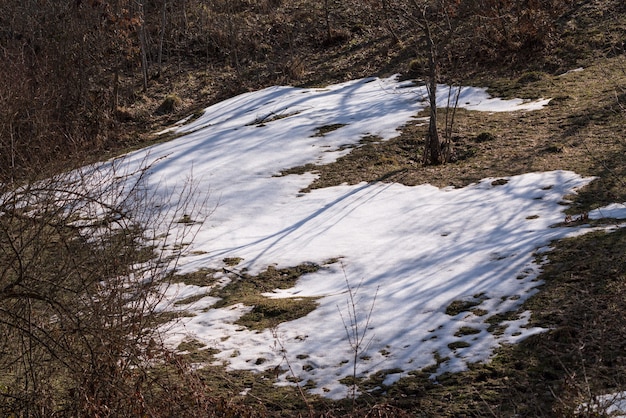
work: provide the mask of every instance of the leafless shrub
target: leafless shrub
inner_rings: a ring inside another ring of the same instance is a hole
[[[314,412],[313,407],[305,391],[300,382],[300,378],[296,373],[289,359],[287,351],[278,333],[278,328],[272,328],[271,330],[272,336],[274,340],[274,349],[280,353],[282,360],[286,365],[288,369],[290,375],[297,389],[299,395],[302,400],[306,406],[308,410],[309,415],[311,418],[314,416]]]
[[[366,311],[362,311],[361,300],[358,296],[362,281],[355,287],[351,285],[345,272],[342,265],[348,296],[346,301],[345,312],[338,306],[339,313],[341,317],[352,354],[352,374],[351,378],[352,382],[351,392],[352,408],[355,409],[357,393],[357,370],[360,358],[369,347],[372,341],[373,337],[368,335],[369,334],[373,311],[378,293],[378,287],[376,290],[371,303]]]
[[[180,224],[175,221],[185,214],[199,222],[205,199],[197,194],[190,179],[175,199],[158,202],[145,185],[146,165],[135,171],[124,171],[118,161],[13,188],[3,186],[0,196],[0,334],[4,336],[0,348],[0,415],[45,417],[58,416],[193,416],[212,402],[199,386],[200,382],[176,357],[164,348],[156,326],[162,320],[157,306],[171,271],[185,250],[183,243],[191,239],[197,224]],[[181,398],[188,402],[183,406],[169,401]],[[194,413],[185,413],[184,408],[194,409]]]

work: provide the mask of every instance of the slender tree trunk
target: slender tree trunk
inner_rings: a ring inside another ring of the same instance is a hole
[[[111,104],[111,110],[113,114],[117,111],[119,102],[119,73],[120,69],[119,68],[119,64],[115,65],[113,84],[113,88]]]
[[[147,44],[145,28],[145,15],[144,10],[143,3],[139,2],[141,22],[139,28],[139,33],[141,52],[141,57],[143,80],[143,92],[147,91],[148,77],[147,47]]]
[[[438,77],[437,62],[436,46],[433,39],[429,24],[424,12],[423,30],[426,37],[428,53],[428,77],[427,88],[428,92],[430,109],[429,128],[427,143],[427,149],[425,153],[430,164],[438,164],[442,163],[442,155],[441,144],[439,136],[437,121],[437,81]]]
[[[228,25],[228,31],[230,47],[231,58],[231,64],[235,66],[237,74],[241,74],[240,62],[239,57],[238,51],[239,45],[239,36],[235,21],[235,13],[231,2],[229,2],[227,11],[228,13],[227,21]]]
[[[458,104],[462,88],[461,85],[457,85],[456,89],[457,90],[453,90],[454,84],[453,82],[448,91],[448,97],[445,114],[444,134],[444,138],[442,146],[442,160],[445,162],[450,162],[453,155],[452,142],[452,137],[456,111],[458,108]],[[454,91],[454,102],[451,101],[453,92]]]
[[[327,37],[328,41],[330,41],[332,37],[332,32],[330,22],[330,11],[329,0],[325,0],[324,4],[325,12],[325,20],[327,33]]]
[[[15,167],[15,138],[13,124],[13,116],[9,124],[10,140],[10,151],[11,155],[10,172],[10,177],[11,185],[14,181]]]
[[[393,42],[394,44],[399,42],[400,38],[398,36],[395,32],[389,18],[390,14],[388,0],[383,0],[382,3],[383,12],[385,24],[385,26],[392,37],[393,38]]]
[[[436,91],[436,82],[434,83],[429,82],[428,92],[430,104],[430,111],[429,126],[427,144],[427,150],[426,152],[429,157],[429,164],[441,164],[441,146],[438,129],[437,122]]]
[[[165,31],[166,23],[166,16],[167,0],[164,0],[163,3],[162,16],[160,36],[159,42],[158,53],[157,63],[158,67],[158,74],[160,77],[162,65],[162,56],[164,40]]]

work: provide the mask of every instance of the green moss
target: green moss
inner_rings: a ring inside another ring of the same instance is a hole
[[[187,285],[206,286],[210,286],[215,284],[216,280],[214,276],[217,270],[211,269],[207,269],[203,268],[198,270],[194,272],[183,274],[176,274],[171,277],[170,280],[173,283],[183,283]]]
[[[544,73],[539,71],[531,71],[525,73],[521,76],[518,78],[517,83],[523,85],[524,85],[537,82],[542,80],[548,76]]]
[[[287,289],[294,286],[298,278],[305,274],[318,271],[321,267],[313,263],[304,263],[294,267],[278,269],[271,265],[264,271],[255,276],[251,276],[244,272],[229,284],[220,289],[215,289],[212,295],[223,299],[215,307],[229,306],[236,303],[245,302],[246,298],[259,296],[260,294],[273,291],[275,289]]]
[[[238,265],[242,260],[243,262],[243,258],[239,257],[227,257],[229,258],[224,258],[223,261],[227,266],[234,266]]]
[[[477,135],[474,139],[474,141],[479,143],[486,142],[494,141],[496,138],[492,133],[488,132],[481,132],[481,133]]]
[[[196,295],[190,296],[186,298],[179,300],[174,303],[174,306],[178,306],[192,304],[210,295],[207,293],[202,293]]]
[[[481,332],[481,330],[476,328],[466,326],[462,326],[454,335],[454,336],[458,337],[466,335],[470,335],[477,334]]]
[[[447,346],[452,350],[469,347],[472,345],[466,341],[460,340],[448,344]]]
[[[467,300],[455,300],[451,302],[448,306],[445,311],[446,314],[452,316],[458,315],[459,313],[472,310],[472,308],[481,304],[486,298],[483,294],[478,294],[480,295],[475,295],[473,299]]]
[[[273,299],[260,297],[255,300],[251,298],[245,301],[249,304],[253,302],[254,306],[251,311],[241,316],[235,323],[246,327],[253,330],[260,330],[274,327],[280,323],[290,321],[305,316],[316,308],[318,304],[315,298],[305,298]]]
[[[318,271],[322,266],[311,263],[304,263],[298,266],[278,269],[270,265],[266,270],[255,276],[249,275],[245,271],[236,275],[232,274],[232,281],[222,288],[215,288],[211,291],[210,295],[221,299],[212,307],[219,308],[240,303],[252,307],[251,311],[242,315],[236,323],[250,329],[259,330],[273,327],[282,322],[290,321],[307,315],[318,306],[316,298],[269,298],[262,295],[277,289],[287,289],[293,287],[302,275]]]

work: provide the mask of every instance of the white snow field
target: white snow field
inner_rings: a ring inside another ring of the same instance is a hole
[[[354,355],[345,330],[351,330],[349,285],[352,289],[358,329],[365,332],[356,367],[358,378],[391,369],[384,383],[391,384],[408,372],[438,364],[432,378],[443,372],[464,371],[469,363],[487,361],[500,344],[513,343],[543,330],[527,327],[530,312],[507,316],[498,332],[490,332],[489,317],[517,310],[525,300],[539,290],[537,256],[547,250],[551,241],[590,229],[583,226],[554,227],[564,220],[564,197],[592,180],[564,171],[525,174],[496,182],[490,178],[460,189],[382,183],[345,185],[301,193],[314,179],[316,174],[277,176],[281,171],[308,163],[326,164],[345,154],[365,136],[374,135],[385,141],[399,134],[398,129],[426,106],[426,88],[392,78],[368,78],[321,88],[274,87],[238,96],[207,108],[199,119],[181,122],[170,129],[181,137],[126,156],[124,163],[130,171],[146,161],[154,161],[146,183],[163,200],[191,178],[198,190],[211,192],[206,217],[180,266],[181,274],[204,268],[223,269],[225,257],[244,259],[233,270],[256,274],[269,266],[286,267],[308,262],[323,265],[319,271],[303,276],[293,289],[277,290],[265,296],[275,298],[318,297],[319,307],[303,318],[280,324],[275,330],[251,331],[234,322],[253,307],[237,305],[211,309],[217,298],[208,296],[188,305],[173,307],[174,302],[209,292],[209,287],[178,285],[167,290],[167,309],[185,309],[194,314],[166,325],[168,342],[173,346],[192,338],[220,351],[215,360],[231,369],[263,370],[286,364],[285,356],[298,380],[315,382],[311,392],[333,398],[348,397],[350,388],[338,381],[353,374]],[[485,112],[539,111],[549,100],[532,101],[491,99],[483,88],[461,88],[459,106]],[[605,209],[615,218],[626,218],[624,204]],[[281,374],[278,384],[291,384],[291,371]],[[448,88],[440,85],[442,107],[448,101]],[[445,311],[453,303],[467,307],[459,313]],[[324,134],[322,127],[338,128]],[[323,264],[330,259],[340,259],[333,264]],[[590,216],[607,216],[598,211]]]

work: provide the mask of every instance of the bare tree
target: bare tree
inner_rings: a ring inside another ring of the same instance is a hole
[[[83,1],[62,0],[53,2],[7,0],[0,3],[0,58],[4,64],[0,68],[0,105],[4,109],[0,116],[0,179],[4,181],[42,171],[42,167],[57,164],[67,166],[69,161],[84,152],[92,152],[111,143],[116,128],[115,111],[118,105],[120,75],[127,69],[136,67],[137,48],[135,11],[128,0],[108,1],[103,0]]]
[[[163,48],[166,28],[167,20],[167,0],[163,0],[161,20],[161,24],[159,36],[158,54],[157,58],[158,74],[156,75],[160,76],[162,70]]]
[[[433,164],[439,164],[443,162],[442,150],[437,119],[437,96],[438,70],[439,61],[430,21],[427,11],[428,5],[418,5],[416,0],[412,0],[415,8],[421,8],[421,15],[415,20],[423,33],[426,41],[428,62],[427,81],[426,85],[428,93],[430,113],[429,120],[429,127],[426,148],[424,154],[424,161]]]
[[[143,90],[144,92],[147,91],[148,83],[148,55],[147,48],[148,50],[147,32],[145,20],[145,12],[144,8],[143,1],[138,1],[139,12],[139,16],[138,35],[140,44],[141,52],[141,66],[142,70]]]
[[[418,48],[418,56],[426,56],[426,84],[429,106],[429,126],[423,160],[425,164],[441,164],[447,162],[451,153],[451,145],[448,124],[444,132],[444,139],[441,138],[438,122],[437,99],[437,91],[440,75],[440,67],[443,61],[439,51],[442,45],[447,44],[454,33],[452,21],[450,15],[454,13],[457,2],[446,0],[411,0],[402,7],[404,18],[409,20],[419,32],[416,37],[423,40],[424,49]],[[446,121],[453,121],[453,118],[448,118],[446,113]]]

